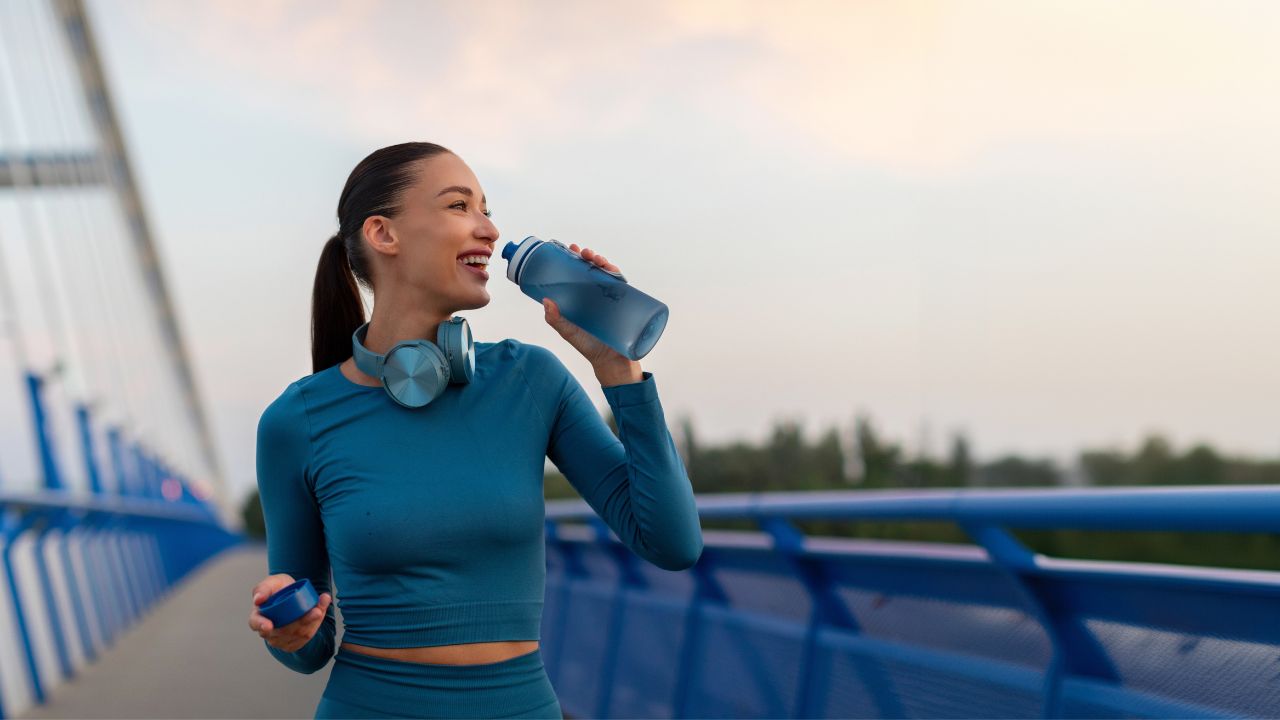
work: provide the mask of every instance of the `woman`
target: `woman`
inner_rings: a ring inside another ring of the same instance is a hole
[[[491,256],[498,236],[477,178],[459,157],[437,144],[414,142],[379,149],[359,163],[346,181],[338,206],[339,232],[327,241],[318,266],[312,300],[312,373],[290,384],[264,411],[257,427],[257,479],[266,523],[269,575],[254,586],[250,625],[279,662],[300,673],[314,673],[334,655],[335,632],[330,569],[344,616],[344,635],[315,717],[563,717],[540,656],[539,639],[546,570],[542,477],[547,456],[629,549],[664,570],[686,570],[698,560],[703,544],[692,488],[668,431],[652,374],[560,316],[554,301],[544,301],[545,321],[590,362],[617,421],[621,440],[611,432],[581,386],[551,350],[512,339],[474,343],[473,367],[453,365],[448,386],[423,405],[407,406],[392,397],[363,353],[386,354],[400,342],[423,339],[442,344],[454,313],[488,305],[487,272],[463,256]],[[301,619],[278,629],[255,609],[272,593],[305,576],[321,594],[320,604]],[[357,282],[376,298],[367,326]],[[611,271],[619,268],[585,248],[581,256]]]

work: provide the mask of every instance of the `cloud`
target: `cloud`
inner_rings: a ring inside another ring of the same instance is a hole
[[[942,171],[962,164],[993,147],[1035,139],[1088,141],[1097,138],[1160,136],[1158,140],[1244,125],[1256,132],[1275,125],[1280,108],[1274,94],[1258,93],[1280,69],[1280,56],[1272,39],[1280,22],[1280,6],[1270,2],[1226,7],[1219,3],[1137,2],[1116,3],[1044,2],[891,3],[803,2],[783,4],[720,2],[668,4],[672,19],[689,33],[730,32],[755,39],[768,59],[755,64],[748,88],[757,106],[812,138],[817,145],[851,158],[912,171]]]
[[[1038,139],[1087,141],[1099,137],[1194,134],[1206,125],[1240,124],[1260,129],[1280,121],[1280,103],[1255,89],[1278,69],[1273,36],[1280,5],[1260,3],[1235,14],[1214,3],[1076,3],[720,2],[636,4],[561,2],[554,5],[517,3],[313,2],[282,0],[182,5],[156,0],[145,6],[154,23],[174,34],[172,41],[214,63],[224,78],[277,112],[292,112],[370,142],[447,138],[489,165],[520,165],[542,146],[658,131],[673,122],[738,128],[762,141],[789,137],[800,149],[907,173],[945,173],[1000,145]]]

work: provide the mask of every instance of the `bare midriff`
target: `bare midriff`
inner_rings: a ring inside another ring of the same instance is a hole
[[[409,648],[375,648],[343,642],[340,647],[351,651],[374,656],[419,663],[456,665],[485,664],[498,662],[530,653],[539,648],[539,641],[503,641]]]

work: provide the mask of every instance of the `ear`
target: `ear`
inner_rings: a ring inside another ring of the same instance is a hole
[[[379,214],[366,218],[362,227],[362,233],[370,248],[381,254],[395,256],[399,251],[398,239],[389,219]]]

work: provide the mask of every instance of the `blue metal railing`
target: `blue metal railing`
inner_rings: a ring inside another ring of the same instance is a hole
[[[243,541],[243,536],[224,530],[208,506],[191,502],[188,496],[170,501],[147,498],[111,497],[70,498],[66,491],[50,490],[27,494],[0,494],[0,554],[5,572],[0,581],[0,711],[0,720],[16,714],[32,704],[44,704],[50,686],[74,676],[79,662],[93,662],[122,632],[137,621],[176,583],[210,557]]]
[[[1280,489],[1255,486],[1163,488],[815,492],[698,496],[702,519],[751,519],[760,532],[706,530],[703,556],[691,571],[673,574],[645,563],[626,550],[581,500],[548,502],[548,586],[543,631],[544,657],[566,713],[590,717],[1262,717],[1280,716],[1280,572],[1058,559],[1034,553],[1008,532],[1012,528],[1277,533],[1280,529]],[[947,521],[962,529],[976,545],[805,537],[793,520]]]
[[[1280,573],[1049,558],[1030,551],[1008,532],[1015,527],[1277,533],[1280,528],[1280,489],[1253,486],[1142,489],[792,493],[698,496],[703,519],[751,519],[761,531],[705,530],[705,550],[696,567],[678,574],[655,568],[626,550],[582,501],[549,501],[544,656],[564,709],[576,717],[1269,717],[1280,715],[1280,629],[1272,618],[1280,596]],[[69,500],[65,491],[0,496],[4,571],[0,618],[14,633],[0,633],[0,711],[43,701],[49,685],[72,676],[79,662],[92,661],[192,568],[242,539],[223,530],[203,506],[138,498]],[[793,522],[807,519],[948,521],[965,530],[976,545],[806,537]]]

